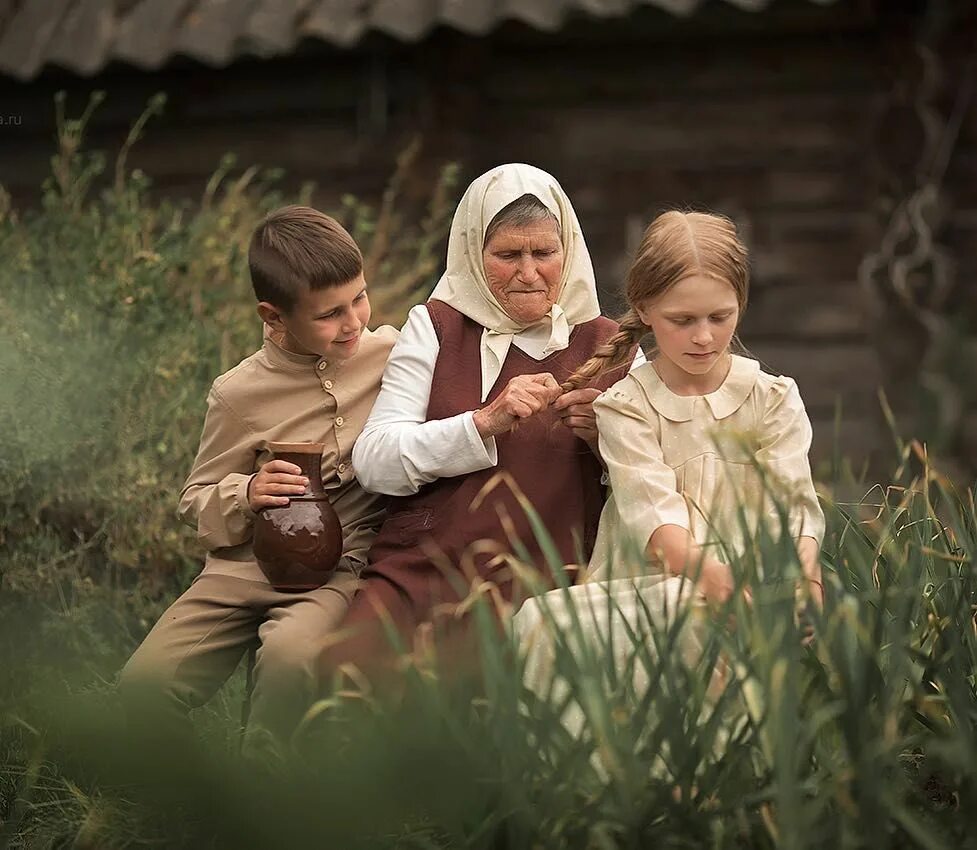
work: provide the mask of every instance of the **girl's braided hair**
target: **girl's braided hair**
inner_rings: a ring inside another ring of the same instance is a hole
[[[649,332],[634,309],[630,309],[619,321],[619,330],[602,345],[597,348],[593,356],[588,360],[561,385],[564,392],[583,387],[592,380],[605,372],[613,370],[627,362],[633,346]]]
[[[630,308],[620,321],[620,330],[595,352],[562,386],[565,391],[580,388],[602,373],[624,365],[631,350],[651,329],[640,320],[636,307],[658,298],[680,281],[693,275],[700,274],[730,283],[736,294],[740,317],[746,307],[749,285],[749,268],[746,248],[738,237],[735,225],[730,219],[720,214],[676,211],[672,210],[657,216],[645,231],[636,256],[627,274],[625,295]]]

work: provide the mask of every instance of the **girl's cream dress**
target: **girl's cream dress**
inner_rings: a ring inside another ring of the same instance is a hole
[[[726,379],[716,391],[704,396],[679,396],[668,389],[650,362],[635,369],[595,401],[600,448],[612,492],[602,512],[596,544],[585,581],[568,589],[558,589],[526,601],[514,618],[514,630],[526,657],[525,682],[541,696],[551,692],[555,652],[554,630],[572,648],[582,641],[613,654],[615,668],[622,672],[635,652],[632,635],[663,627],[679,604],[705,607],[688,580],[664,575],[643,557],[649,537],[662,525],[673,524],[689,530],[697,542],[725,562],[750,548],[762,522],[777,539],[782,525],[777,505],[787,506],[791,538],[810,536],[820,543],[825,526],[807,460],[813,431],[794,380],[765,374],[754,360],[734,355]],[[694,664],[702,646],[702,631],[690,616],[691,627],[685,627],[678,647],[687,663]],[[563,720],[573,733],[581,730],[585,717],[578,706],[570,706]],[[637,663],[634,676],[637,691],[646,686],[644,669]],[[554,691],[566,693],[557,681]]]

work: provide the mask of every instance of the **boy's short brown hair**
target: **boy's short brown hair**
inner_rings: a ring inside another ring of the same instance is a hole
[[[304,290],[315,290],[345,284],[359,276],[363,269],[362,254],[350,234],[333,218],[313,208],[297,205],[290,205],[273,211],[256,228],[250,242],[248,260],[253,289],[258,300],[268,302],[286,313],[291,312]]]

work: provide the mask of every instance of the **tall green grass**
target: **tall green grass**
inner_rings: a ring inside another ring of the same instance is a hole
[[[557,645],[557,664],[567,684],[557,700],[544,699],[523,687],[516,647],[498,631],[487,605],[475,604],[476,652],[468,676],[445,673],[436,652],[404,670],[400,690],[374,690],[369,683],[353,684],[313,707],[290,745],[245,758],[237,753],[232,720],[212,724],[200,741],[166,745],[125,737],[106,690],[74,695],[70,711],[38,711],[44,700],[14,706],[8,717],[33,723],[7,727],[6,808],[18,837],[65,842],[88,829],[93,846],[126,846],[158,840],[167,846],[508,847],[955,847],[968,845],[975,826],[975,630],[977,514],[973,492],[958,493],[931,470],[922,468],[856,505],[827,505],[829,527],[825,545],[827,599],[823,614],[812,613],[817,639],[805,648],[793,616],[792,570],[785,542],[772,535],[760,540],[755,557],[766,565],[762,579],[752,574],[753,604],[733,600],[734,631],[714,620],[702,659],[689,665],[674,650],[678,629],[648,635],[634,645],[632,664],[645,668],[651,687],[635,690],[629,675],[616,675],[599,643],[583,654],[571,629]],[[722,698],[706,698],[711,667],[722,653],[733,670]],[[575,704],[586,718],[580,732],[570,735],[561,718]],[[754,573],[749,563],[737,563],[740,576]]]

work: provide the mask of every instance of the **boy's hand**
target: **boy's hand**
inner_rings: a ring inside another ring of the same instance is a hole
[[[289,496],[303,495],[310,481],[301,474],[301,468],[294,464],[278,459],[265,463],[251,481],[248,490],[248,499],[251,510],[256,513],[263,508],[283,506],[289,504]]]

